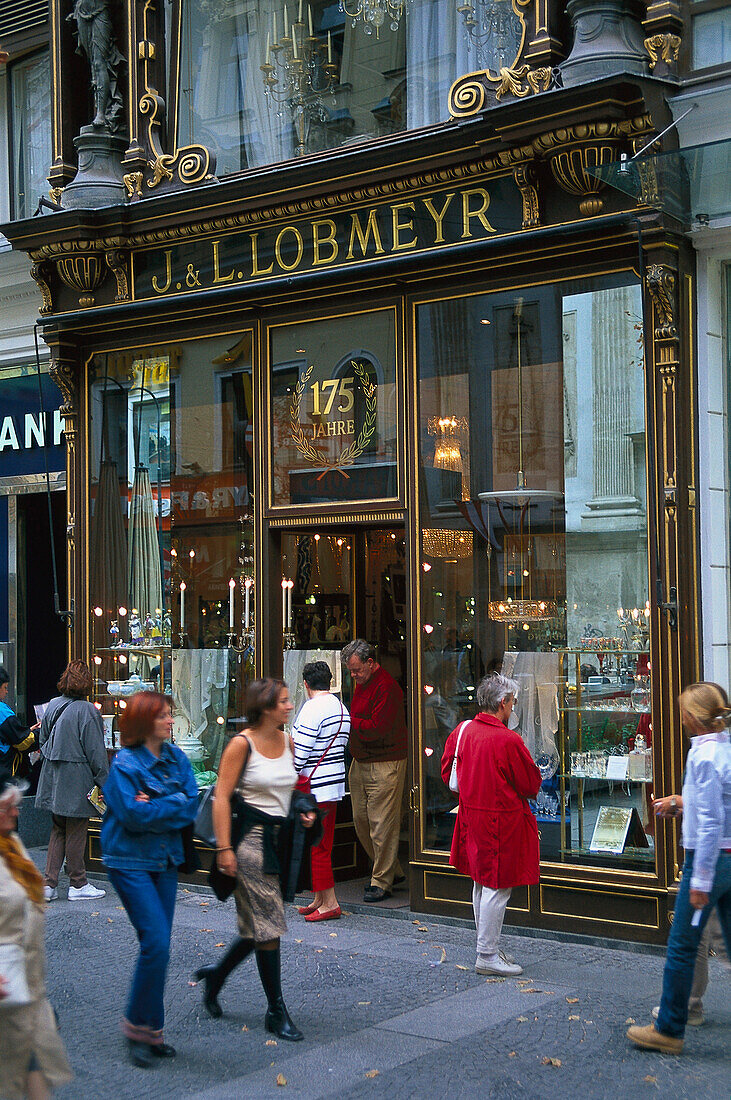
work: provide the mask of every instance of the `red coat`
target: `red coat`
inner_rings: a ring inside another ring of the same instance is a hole
[[[538,884],[539,879],[539,840],[536,820],[528,804],[528,799],[536,797],[541,784],[540,773],[520,736],[509,729],[493,715],[481,712],[464,728],[458,756],[459,804],[452,844],[450,862],[459,871],[480,884],[495,889],[505,889],[520,885]],[[442,759],[442,778],[448,783],[460,726],[448,738]]]

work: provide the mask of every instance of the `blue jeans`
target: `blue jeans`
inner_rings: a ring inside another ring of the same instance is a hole
[[[709,895],[709,903],[704,909],[698,926],[692,928],[691,923],[695,910],[690,904],[689,896],[694,854],[693,850],[687,850],[671,928],[664,971],[662,997],[656,1025],[658,1031],[669,1036],[683,1038],[688,1016],[688,1005],[692,983],[698,944],[713,907],[717,908],[727,948],[731,951],[731,854],[720,852],[716,867],[713,887]]]
[[[161,1032],[164,1021],[163,997],[169,957],[170,943],[177,888],[177,869],[172,868],[161,872],[109,869],[109,878],[121,900],[138,937],[140,949],[126,1012],[126,1021],[135,1026]]]

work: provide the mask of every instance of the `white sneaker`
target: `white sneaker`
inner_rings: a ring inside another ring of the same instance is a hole
[[[43,890],[44,898],[48,903],[54,900],[58,900],[58,893],[57,888],[53,888],[49,886],[44,886]]]
[[[68,901],[76,900],[97,899],[105,896],[106,891],[98,889],[88,882],[84,886],[79,888],[69,887],[68,896]]]
[[[515,962],[510,962],[498,952],[490,957],[478,957],[475,967],[475,973],[482,975],[517,976],[523,973],[523,968]]]
[[[703,1006],[689,1006],[687,1024],[691,1026],[704,1026],[705,1020]],[[655,1006],[652,1010],[651,1016],[654,1020],[658,1020],[660,1006]]]

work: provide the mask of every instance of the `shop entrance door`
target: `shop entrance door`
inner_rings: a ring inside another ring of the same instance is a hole
[[[364,638],[376,647],[378,662],[396,679],[405,694],[405,704],[408,708],[408,625],[406,548],[404,527],[326,528],[319,530],[314,526],[306,532],[282,533],[281,546],[283,670],[297,713],[306,698],[302,682],[302,669],[307,661],[326,660],[333,671],[332,689],[348,707],[354,687],[339,658],[343,646],[354,638]],[[353,828],[349,792],[338,811],[333,859],[336,882],[363,879],[366,884],[370,866]],[[408,823],[403,814],[399,857],[404,868],[409,860]],[[383,904],[407,905],[408,891],[403,887]],[[362,891],[355,883],[347,889],[354,892],[351,901],[362,901]]]

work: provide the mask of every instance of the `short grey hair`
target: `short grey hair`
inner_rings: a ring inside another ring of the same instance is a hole
[[[19,806],[22,800],[23,794],[28,788],[28,783],[24,781],[8,781],[4,787],[0,790],[0,806],[10,805],[11,806]]]
[[[344,646],[341,652],[341,662],[347,666],[347,662],[354,657],[358,658],[361,662],[365,662],[371,659],[376,661],[376,649],[372,644],[363,639],[358,638],[350,642]]]
[[[516,699],[519,689],[519,684],[514,680],[497,673],[492,673],[485,677],[477,687],[477,704],[489,713],[496,713],[501,703],[511,695]]]

